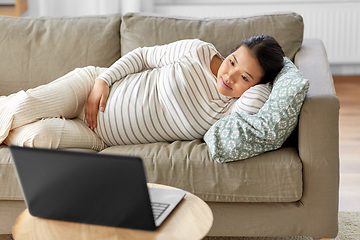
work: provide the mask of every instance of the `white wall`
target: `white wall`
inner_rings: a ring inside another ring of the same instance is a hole
[[[21,15],[24,16],[36,17],[43,16],[52,16],[56,17],[65,16],[74,16],[95,15],[116,13],[120,13],[120,2],[117,0],[61,0],[28,0],[28,10]]]
[[[115,13],[138,12],[153,12],[154,0],[28,0],[28,10],[22,14],[23,17],[35,17],[50,16],[54,17],[67,16],[85,16],[92,15],[111,14]]]

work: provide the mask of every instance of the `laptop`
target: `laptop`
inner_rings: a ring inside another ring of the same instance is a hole
[[[47,149],[9,146],[27,206],[31,215],[43,218],[109,226],[154,231],[163,223],[166,218],[181,201],[185,197],[186,191],[179,189],[148,188],[142,159],[138,157],[123,156],[54,149]]]

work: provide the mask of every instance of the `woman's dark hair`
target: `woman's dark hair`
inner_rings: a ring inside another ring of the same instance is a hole
[[[256,35],[249,38],[245,39],[238,45],[234,51],[243,45],[245,45],[252,53],[257,60],[264,71],[264,75],[261,80],[260,83],[264,84],[269,82],[272,83],[277,75],[284,66],[284,62],[283,57],[284,57],[284,53],[281,47],[278,43],[273,37],[265,35]]]

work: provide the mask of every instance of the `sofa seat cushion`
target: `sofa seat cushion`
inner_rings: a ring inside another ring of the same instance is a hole
[[[213,161],[207,145],[200,140],[193,141],[178,141],[171,143],[162,142],[158,143],[120,146],[111,147],[102,151],[103,154],[111,154],[140,156],[143,160],[148,182],[159,183],[181,188],[195,194],[206,201],[221,202],[291,202],[299,200],[302,195],[302,164],[294,147],[286,147],[251,158],[245,160],[223,164]],[[0,200],[24,200],[16,174],[10,152],[7,146],[1,144],[0,149]]]
[[[277,151],[273,151],[242,161],[232,162],[224,164],[218,163],[212,160],[210,151],[205,143],[200,140],[192,141],[176,141],[172,143],[160,142],[161,143],[118,146],[108,148],[102,151],[103,154],[113,154],[139,156],[143,159],[148,182],[164,184],[184,189],[195,194],[206,201],[219,202],[291,202],[299,200],[302,195],[302,163],[298,156],[297,150],[292,147],[283,147]]]
[[[19,183],[16,172],[11,155],[9,148],[5,145],[0,145],[0,200],[24,200],[20,184]],[[89,149],[78,149],[72,148],[68,150],[78,151],[97,152]]]
[[[22,193],[17,177],[10,151],[8,147],[4,145],[0,145],[0,200],[23,200],[23,196]]]

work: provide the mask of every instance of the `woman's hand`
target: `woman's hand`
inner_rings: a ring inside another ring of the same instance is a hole
[[[97,114],[99,109],[102,112],[104,112],[107,99],[109,95],[109,87],[107,83],[103,80],[101,79],[97,79],[94,86],[89,96],[85,107],[85,118],[89,127],[90,128],[92,129],[96,128],[97,124]]]

